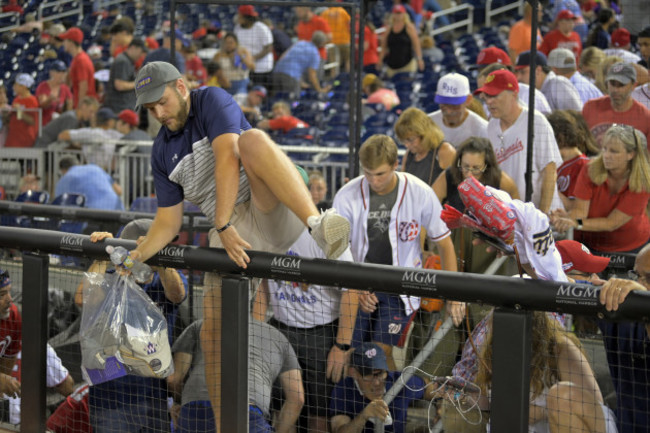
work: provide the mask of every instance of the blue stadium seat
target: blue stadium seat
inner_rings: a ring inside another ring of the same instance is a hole
[[[158,205],[157,202],[157,198],[153,197],[137,197],[132,203],[129,210],[133,212],[137,212],[156,213]]]
[[[74,193],[65,193],[55,197],[51,204],[55,205],[71,207],[85,207],[86,195]],[[56,229],[63,232],[83,234],[88,222],[62,219],[56,225]]]

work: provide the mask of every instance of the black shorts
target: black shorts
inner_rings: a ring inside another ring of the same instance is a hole
[[[305,408],[310,415],[327,417],[329,401],[334,384],[326,377],[327,371],[327,360],[329,352],[334,344],[338,327],[338,321],[312,328],[297,328],[288,326],[272,318],[269,323],[278,329],[287,337],[295,352],[301,366],[305,395]]]

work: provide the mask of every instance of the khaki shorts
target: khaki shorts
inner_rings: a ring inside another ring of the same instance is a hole
[[[286,254],[290,247],[299,237],[305,227],[298,217],[283,204],[279,203],[272,211],[265,213],[261,211],[249,200],[236,206],[230,221],[237,230],[240,236],[250,244],[253,250],[269,252],[279,254]],[[223,248],[220,237],[215,228],[212,228],[209,233],[209,246],[215,248]],[[208,273],[205,280],[206,288],[214,286],[215,283],[220,285],[218,274]],[[255,278],[251,287],[256,288],[259,284],[259,279]]]

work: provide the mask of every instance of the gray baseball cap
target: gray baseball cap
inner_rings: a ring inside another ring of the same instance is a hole
[[[181,74],[173,65],[167,62],[157,61],[148,63],[140,69],[136,77],[135,83],[136,101],[136,110],[140,108],[142,105],[158,101],[162,96],[164,92],[166,84],[181,78]]]
[[[136,240],[142,236],[146,236],[148,231],[151,226],[152,220],[144,218],[142,219],[137,219],[128,223],[123,229],[119,237],[122,239],[131,240]]]
[[[571,50],[564,48],[556,48],[550,52],[547,61],[547,65],[551,67],[559,68],[576,69],[576,59],[574,54]]]
[[[606,81],[611,81],[609,80],[617,81],[625,85],[636,82],[637,76],[636,69],[631,64],[620,62],[612,65],[609,69],[606,77]]]

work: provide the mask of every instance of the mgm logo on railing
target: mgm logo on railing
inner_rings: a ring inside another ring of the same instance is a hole
[[[563,284],[558,289],[556,295],[556,302],[559,304],[566,304],[590,306],[595,306],[599,305],[598,296],[599,298],[600,288],[596,286],[586,285],[573,285]]]
[[[64,251],[74,251],[79,252],[83,251],[83,245],[82,247],[83,242],[86,237],[80,236],[70,235],[66,235],[61,237],[60,242],[60,249]]]
[[[185,265],[185,260],[184,256],[185,252],[185,248],[171,245],[168,245],[159,251],[158,255],[161,260],[165,264],[180,265]]]
[[[291,276],[301,275],[301,258],[294,256],[277,256],[272,259],[271,264],[271,271],[280,275],[293,275]]]
[[[426,288],[432,290],[436,290],[436,279],[437,275],[433,273],[427,271],[421,270],[410,270],[404,272],[401,279],[401,284],[402,288],[407,289],[417,289]]]

